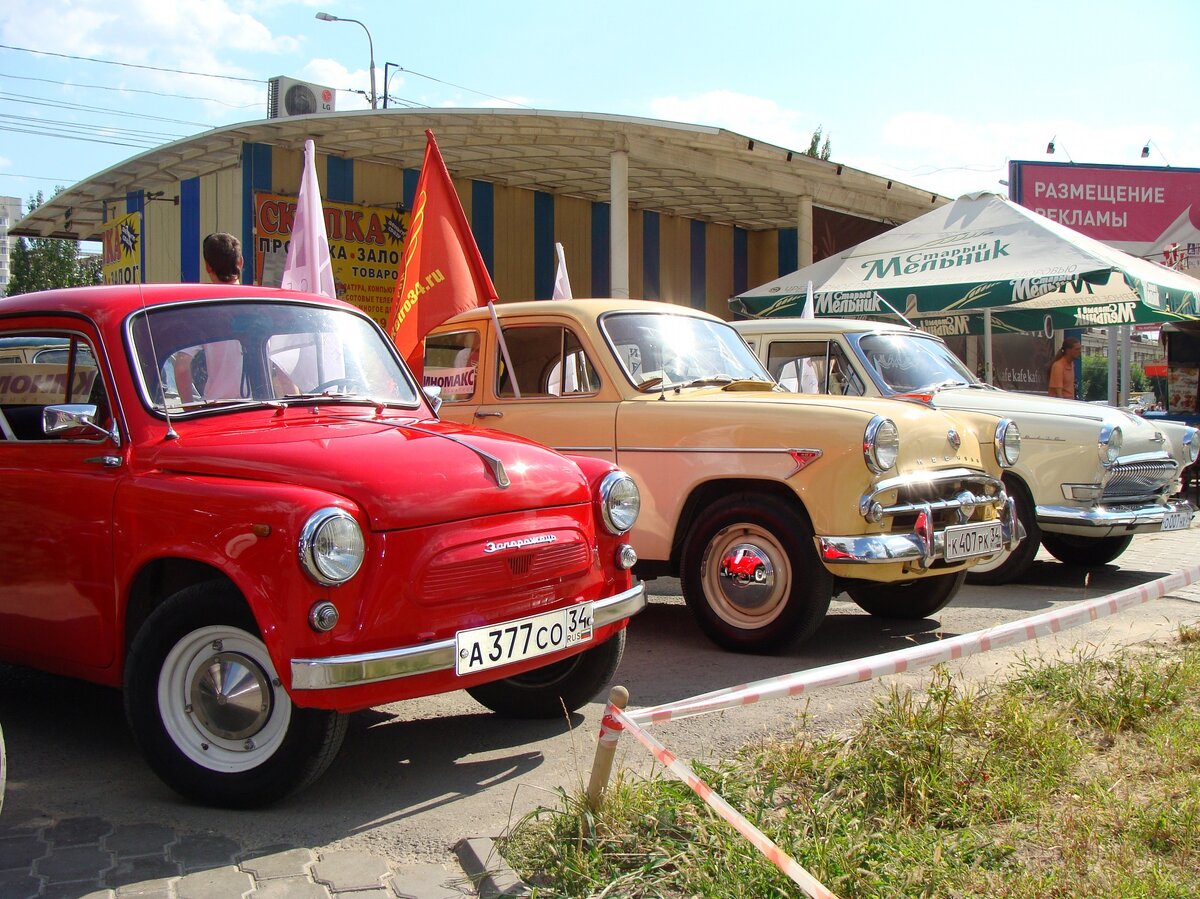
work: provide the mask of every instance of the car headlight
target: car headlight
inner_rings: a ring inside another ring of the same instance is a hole
[[[1194,428],[1188,428],[1183,439],[1183,447],[1185,456],[1189,465],[1195,462],[1200,454],[1200,431]]]
[[[301,564],[312,579],[323,586],[335,586],[347,581],[357,573],[364,559],[365,543],[361,529],[355,519],[342,509],[327,507],[314,512],[308,519],[302,529],[298,548]]]
[[[640,493],[636,484],[630,476],[620,471],[614,471],[605,476],[599,487],[599,497],[602,517],[605,527],[613,534],[622,534],[632,528],[638,517],[640,510]]]
[[[895,466],[899,453],[900,442],[898,429],[893,421],[882,416],[874,416],[868,425],[864,435],[863,450],[866,463],[873,473],[882,474]]]
[[[1016,464],[1020,456],[1021,444],[1021,438],[1020,431],[1016,423],[1010,419],[1002,419],[997,425],[994,441],[997,461],[1001,468],[1011,468]]]
[[[1100,433],[1098,447],[1099,460],[1105,468],[1111,467],[1119,457],[1123,442],[1123,434],[1119,426],[1104,425]]]

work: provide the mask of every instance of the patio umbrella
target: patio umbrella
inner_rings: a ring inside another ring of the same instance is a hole
[[[903,312],[909,319],[1006,310],[992,317],[1001,330],[1042,330],[1049,314],[1055,327],[1102,326],[1098,319],[1111,318],[1110,324],[1177,320],[1197,317],[1200,281],[1158,264],[1126,254],[997,195],[972,193],[824,260],[736,296],[729,302],[733,311],[753,317],[799,316],[811,281],[817,316],[859,317]]]

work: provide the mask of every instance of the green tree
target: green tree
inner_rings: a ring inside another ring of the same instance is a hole
[[[7,288],[8,296],[48,289],[96,284],[101,282],[100,262],[96,257],[81,255],[78,241],[54,238],[19,238],[12,247],[10,258],[10,278]],[[29,202],[30,212],[45,201],[40,190]]]
[[[1082,399],[1088,401],[1108,399],[1108,358],[1103,355],[1091,355],[1082,357]],[[1144,392],[1151,389],[1150,381],[1141,365],[1130,363],[1130,393]]]
[[[818,126],[812,135],[809,147],[805,154],[823,160],[829,160],[831,155],[831,145],[829,136],[825,136],[823,144],[822,143],[822,134],[823,126]]]

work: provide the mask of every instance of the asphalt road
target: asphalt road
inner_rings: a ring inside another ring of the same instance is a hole
[[[5,839],[41,820],[97,819],[114,826],[151,825],[177,835],[220,835],[245,850],[355,852],[381,858],[396,871],[415,865],[457,867],[451,847],[463,837],[496,837],[536,806],[555,804],[560,790],[573,792],[587,782],[603,704],[594,702],[568,720],[518,722],[499,719],[461,693],[381,707],[355,715],[341,755],[316,785],[269,810],[233,812],[186,804],[157,780],[141,759],[126,728],[117,692],[20,668],[0,665],[0,718],[8,748],[8,782],[0,826],[0,873],[4,868]],[[901,623],[871,618],[851,603],[835,601],[828,618],[811,642],[783,656],[746,656],[721,652],[698,632],[673,580],[650,582],[651,604],[631,625],[627,651],[615,681],[629,688],[631,707],[659,704],[729,686],[964,633],[1121,590],[1200,563],[1200,527],[1189,531],[1140,536],[1117,562],[1090,573],[1055,562],[1043,551],[1024,582],[1003,587],[967,587],[936,619]],[[757,735],[788,729],[806,709],[819,729],[849,725],[882,684],[876,681],[662,725],[655,735],[684,760],[713,760]],[[1058,647],[1122,644],[1171,637],[1182,623],[1200,627],[1200,586],[1194,586],[1119,615],[1058,636]],[[1054,643],[1045,639],[954,663],[966,677],[979,677],[1004,669],[1018,656],[1054,650]],[[658,770],[638,743],[626,738],[618,751],[618,764],[641,773]],[[928,672],[917,671],[891,678],[918,683]]]

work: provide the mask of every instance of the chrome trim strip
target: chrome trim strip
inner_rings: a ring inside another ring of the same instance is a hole
[[[670,453],[677,452],[739,454],[789,454],[793,452],[810,453],[820,453],[820,449],[812,448],[780,447],[774,448],[719,448],[697,447],[618,447],[618,452]]]
[[[929,473],[911,474],[890,478],[876,483],[871,492],[862,496],[859,502],[859,512],[865,518],[871,519],[871,511],[879,495],[895,490],[902,490],[916,486],[936,486],[944,482],[963,481],[975,486],[969,501],[971,505],[991,505],[999,509],[1005,490],[1001,481],[976,470],[957,468]],[[882,507],[882,516],[890,516],[918,512],[927,507],[935,511],[963,508],[966,503],[958,494],[949,498],[908,503],[899,503]]]
[[[1130,527],[1135,526],[1153,530],[1160,526],[1165,515],[1172,512],[1189,512],[1194,516],[1197,510],[1188,500],[1157,504],[1143,504],[1100,506],[1083,509],[1061,506],[1037,505],[1036,517],[1039,524],[1071,525],[1100,528],[1119,526]]]
[[[290,663],[292,690],[310,690],[354,686],[450,669],[455,667],[455,638],[430,643],[373,652],[311,659],[292,659]],[[611,597],[594,601],[594,627],[601,627],[632,616],[646,606],[645,585],[640,582],[630,589]]]
[[[820,557],[825,564],[886,564],[900,562],[914,562],[918,568],[928,569],[934,561],[945,559],[945,529],[934,531],[932,547],[917,533],[817,537],[817,546]],[[1000,518],[1002,541],[1007,548],[1013,549],[1026,534],[1016,515],[1015,502],[1010,497]],[[976,557],[962,562],[974,561],[985,557]]]

